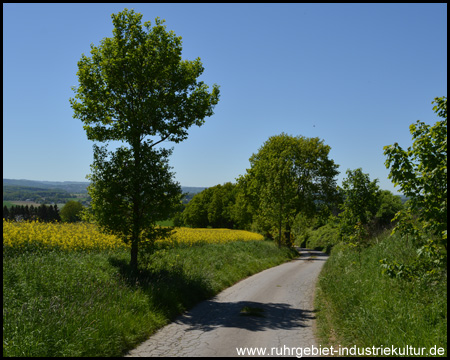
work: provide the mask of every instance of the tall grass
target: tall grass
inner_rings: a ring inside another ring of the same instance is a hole
[[[121,356],[141,342],[176,316],[196,303],[213,295],[242,278],[264,269],[281,263],[294,257],[295,253],[286,249],[280,249],[271,242],[263,241],[238,241],[224,244],[203,244],[162,250],[148,256],[139,274],[133,275],[128,267],[129,261],[129,251],[125,249],[67,251],[60,248],[27,248],[23,251],[3,251],[3,356]]]
[[[433,283],[391,278],[381,273],[379,260],[385,258],[395,259],[406,263],[417,256],[415,247],[400,237],[384,235],[375,240],[376,244],[362,251],[360,255],[340,243],[335,246],[319,278],[316,301],[319,335],[323,344],[332,345],[367,347],[378,346],[394,346],[399,348],[409,346],[430,348],[434,346],[447,348],[447,275]]]

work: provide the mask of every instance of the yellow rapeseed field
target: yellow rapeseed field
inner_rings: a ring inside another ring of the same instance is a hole
[[[109,249],[114,249],[125,245],[121,240],[112,235],[101,234],[94,225],[85,223],[51,223],[29,222],[12,222],[3,220],[3,245],[16,248],[25,247],[28,245],[41,245],[47,247],[57,247],[66,250],[85,250],[96,249],[100,250]]]
[[[168,239],[161,241],[164,242],[171,242],[173,245],[180,244],[194,245],[199,242],[210,243],[224,243],[234,241],[246,241],[263,240],[263,235],[242,230],[220,229],[192,228],[186,228],[182,227],[180,228],[175,228],[174,234]]]
[[[57,247],[66,250],[94,250],[115,249],[128,246],[122,240],[113,235],[102,234],[93,224],[81,223],[50,223],[28,222],[12,222],[3,220],[3,246],[18,248],[33,245],[49,247]],[[264,240],[261,235],[246,231],[241,230],[219,229],[204,229],[176,228],[173,234],[170,238],[163,240],[158,240],[157,243],[164,245],[175,246],[179,244],[194,245],[199,242],[208,243],[222,243],[239,240],[243,241],[256,240]]]

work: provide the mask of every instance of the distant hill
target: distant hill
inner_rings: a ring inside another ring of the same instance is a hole
[[[3,179],[3,186],[18,186],[31,188],[48,189],[53,189],[62,190],[66,191],[70,193],[87,193],[87,187],[89,184],[89,182],[75,182],[67,181],[63,182],[45,181],[39,181],[20,179],[21,180],[11,179]]]
[[[62,182],[50,181],[39,181],[20,179],[3,179],[3,186],[18,186],[30,188],[63,190],[73,194],[80,194],[87,193],[87,188],[90,182],[80,182],[66,181]],[[183,193],[188,193],[195,194],[204,190],[207,187],[185,187],[181,186]]]

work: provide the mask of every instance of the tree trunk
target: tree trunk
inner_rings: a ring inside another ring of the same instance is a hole
[[[132,228],[131,249],[131,253],[130,266],[133,272],[137,272],[138,268],[138,254],[139,242],[141,230],[141,224],[140,213],[141,209],[140,188],[140,183],[137,175],[133,180],[133,194],[132,198],[133,206],[133,212],[132,216],[133,220]],[[134,167],[133,171],[138,172],[140,168],[140,164],[141,160],[140,156],[140,145],[141,147],[140,139],[136,139],[133,143],[134,163]]]
[[[279,219],[279,227],[278,242],[278,246],[281,247],[282,245],[282,227],[283,207],[283,203],[280,197]]]
[[[138,238],[135,238],[133,234],[133,238],[131,240],[131,252],[130,267],[133,273],[137,273],[138,267]]]
[[[291,229],[289,224],[286,225],[285,234],[285,242],[288,247],[292,247],[291,240]]]
[[[278,239],[278,247],[281,247],[282,243],[282,212],[280,207],[280,209],[279,224]]]

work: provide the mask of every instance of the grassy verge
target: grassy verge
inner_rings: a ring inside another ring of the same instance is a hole
[[[416,257],[415,248],[399,237],[388,237],[386,233],[371,247],[364,250],[361,254],[361,263],[357,253],[340,244],[335,246],[319,278],[316,300],[318,333],[323,346],[362,347],[407,347],[431,349],[435,346],[443,348],[447,354],[447,276],[432,284],[391,278],[382,274],[379,261],[381,258],[396,259],[406,263]]]
[[[279,249],[274,243],[265,241],[251,241],[222,244],[206,244],[198,246],[161,250],[147,258],[147,263],[138,276],[131,276],[128,266],[129,254],[127,250],[91,251],[74,251],[4,252],[3,257],[3,356],[121,356],[141,342],[176,316],[196,303],[213,295],[241,279],[259,271],[279,264],[294,257],[295,253],[286,249]]]

